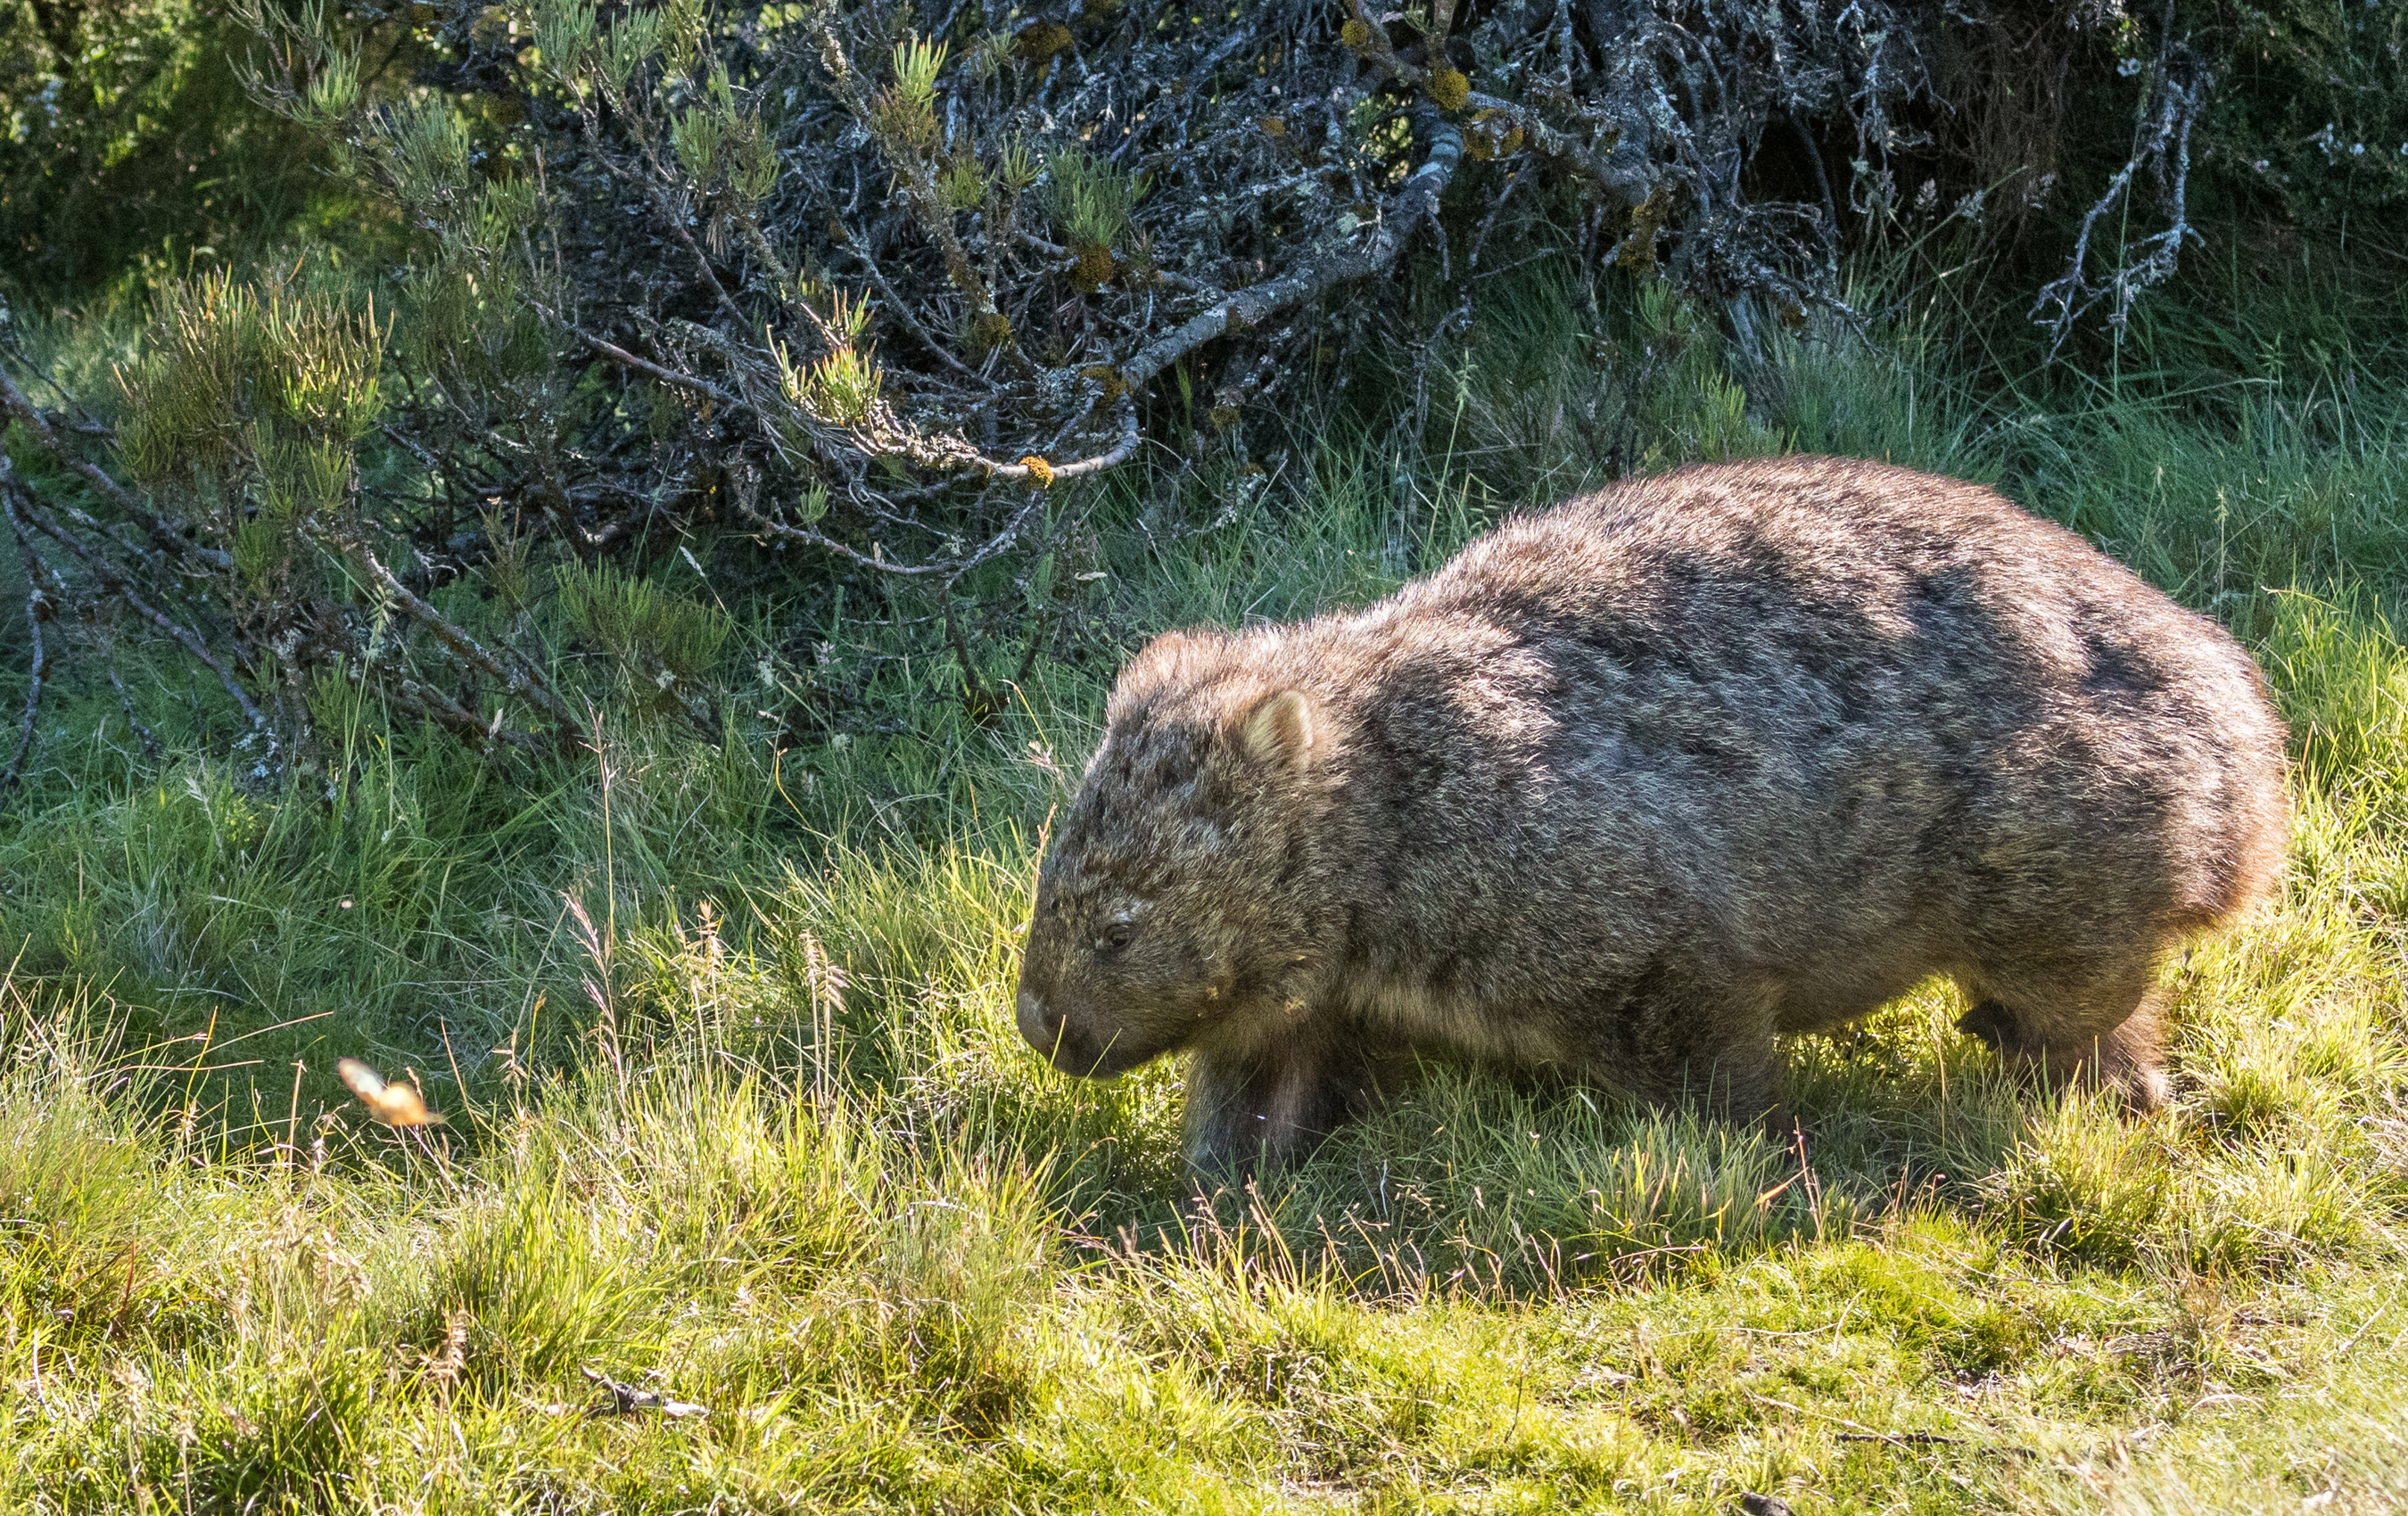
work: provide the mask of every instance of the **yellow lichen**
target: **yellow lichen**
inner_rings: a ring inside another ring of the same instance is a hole
[[[1041,488],[1050,486],[1054,477],[1054,470],[1048,461],[1039,455],[1024,455],[1018,462],[1028,470],[1028,478]]]
[[[1359,19],[1349,19],[1341,26],[1340,40],[1346,47],[1357,50],[1368,50],[1371,46],[1372,36],[1370,26]]]
[[[1469,79],[1460,71],[1442,65],[1430,73],[1426,81],[1426,90],[1431,99],[1442,108],[1448,110],[1459,109],[1468,102],[1470,93]]]
[[[1040,67],[1057,54],[1070,50],[1073,45],[1072,36],[1068,28],[1056,22],[1041,21],[1027,26],[1018,33],[1015,39],[1015,48],[1023,61]]]
[[[974,316],[970,323],[970,343],[974,355],[982,358],[989,353],[1008,346],[1011,339],[1011,324],[1009,318],[998,311],[988,311]]]
[[[1074,250],[1073,283],[1082,293],[1093,293],[1112,279],[1117,270],[1117,265],[1109,248],[1091,244]]]
[[[1273,137],[1283,137],[1286,130],[1283,119],[1277,115],[1268,115],[1260,119],[1258,124],[1265,134]]]
[[[1093,364],[1081,368],[1082,377],[1096,381],[1101,388],[1103,401],[1109,404],[1116,401],[1126,393],[1128,386],[1119,370],[1108,364]]]
[[[1670,190],[1658,184],[1642,204],[1633,209],[1628,232],[1617,249],[1616,261],[1620,266],[1636,270],[1651,269],[1656,263],[1655,245],[1657,233],[1670,217],[1672,202]]]

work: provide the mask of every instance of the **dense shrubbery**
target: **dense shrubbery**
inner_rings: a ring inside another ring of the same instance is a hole
[[[2120,339],[2134,299],[2172,275],[2208,221],[2254,245],[2393,236],[2408,163],[2398,9],[2153,10],[2020,3],[1976,14],[1910,7],[1494,2],[1394,12],[1283,0],[1200,16],[1162,0],[1092,0],[1057,15],[991,4],[643,8],[552,0],[519,10],[466,4],[242,10],[241,102],[225,95],[229,21],[179,31],[182,11],[38,7],[13,23],[50,68],[0,74],[13,140],[0,158],[8,227],[35,274],[84,274],[125,254],[88,208],[213,134],[263,236],[273,189],[317,162],[354,256],[158,280],[141,352],[80,415],[20,365],[4,392],[19,465],[4,492],[34,579],[29,625],[77,605],[164,630],[216,672],[271,768],[307,730],[313,688],[338,678],[476,743],[555,744],[580,722],[524,609],[553,588],[553,561],[584,565],[568,622],[620,689],[709,730],[718,718],[696,639],[720,609],[597,572],[598,562],[746,539],[796,553],[826,617],[912,622],[949,651],[974,716],[1000,708],[999,683],[1082,626],[1097,565],[1087,479],[1114,468],[1246,474],[1305,409],[1391,429],[1411,453],[1428,431],[1433,378],[1466,350],[1480,280],[1535,245],[1569,254],[1591,317],[1645,299],[1689,307],[1627,355],[1640,369],[1678,361],[1684,325],[1845,313],[1839,262],[1851,242],[1949,246],[1985,275],[1959,307],[1980,318],[2029,307],[2040,350]]]

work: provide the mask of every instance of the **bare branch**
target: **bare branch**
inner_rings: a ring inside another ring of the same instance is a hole
[[[498,708],[492,721],[482,721],[457,702],[400,670],[380,667],[375,671],[380,692],[407,714],[431,720],[479,747],[498,741],[538,755],[552,747],[535,735],[504,725]]]
[[[1121,465],[1135,455],[1140,441],[1135,407],[1125,404],[1121,407],[1122,433],[1114,447],[1105,453],[1055,466],[1040,459],[1011,465],[985,464],[990,477],[1006,479],[1035,479],[1043,486],[1100,472]]]
[[[183,527],[150,509],[102,470],[67,449],[38,408],[34,406],[5,371],[0,368],[0,408],[22,422],[36,440],[58,462],[79,475],[137,523],[164,551],[222,572],[233,569],[231,555],[190,541]]]
[[[4,507],[18,547],[27,583],[25,608],[29,651],[29,679],[15,752],[5,770],[0,770],[0,806],[8,793],[19,787],[34,744],[39,704],[48,668],[48,654],[42,626],[54,609],[40,581],[40,560],[25,529],[16,495],[22,487],[16,482],[5,453],[0,453],[0,505]]]
[[[810,546],[831,553],[862,566],[902,579],[937,579],[950,585],[1008,549],[1043,501],[1041,492],[1026,500],[1005,526],[974,551],[963,557],[916,564],[902,563],[886,558],[881,550],[867,554],[814,530],[791,526],[768,517],[740,493],[735,498],[739,513],[777,539]]]
[[[2064,273],[2041,290],[2028,317],[2050,330],[2049,357],[2053,362],[2079,319],[2103,299],[2112,300],[2107,325],[2120,336],[2141,293],[2174,276],[2184,242],[2200,239],[2186,217],[2191,132],[2210,103],[2212,75],[2176,43],[2169,17],[2130,155],[2084,216]],[[2125,200],[2133,179],[2144,166],[2157,166],[2165,190],[2172,224],[2119,252],[2114,270],[2103,282],[2093,284],[2087,271],[2094,231]],[[2163,169],[2170,157],[2174,166],[2170,177]]]
[[[1281,310],[1313,299],[1342,283],[1381,274],[1393,265],[1413,230],[1435,214],[1439,198],[1459,166],[1464,146],[1460,133],[1452,125],[1433,119],[1428,128],[1428,155],[1391,202],[1369,247],[1333,254],[1291,275],[1240,291],[1145,347],[1120,367],[1121,378],[1132,390],[1143,384],[1191,350],[1231,331],[1256,324]]]
[[[29,488],[11,477],[16,492],[15,506],[34,528],[70,550],[106,592],[116,596],[138,615],[167,635],[188,653],[215,673],[254,733],[266,739],[265,760],[273,760],[280,746],[268,721],[224,664],[212,653],[198,636],[148,602],[134,587],[125,574],[103,553],[86,545],[69,531],[46,517]]]
[[[595,352],[623,366],[639,372],[661,382],[697,393],[732,408],[750,411],[753,408],[740,398],[703,379],[672,370],[645,359],[580,327],[531,299],[528,305],[590,347]]]
[[[429,631],[454,655],[491,677],[566,727],[574,723],[574,714],[545,682],[523,667],[506,665],[472,636],[408,588],[355,534],[339,534],[322,527],[313,529],[314,536],[367,572],[379,588]]]

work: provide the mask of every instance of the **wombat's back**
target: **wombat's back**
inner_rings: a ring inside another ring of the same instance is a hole
[[[1422,789],[1429,831],[1452,841],[1438,867],[1528,877],[1534,860],[1502,858],[1498,837],[1533,835],[1558,855],[1584,824],[1604,851],[1721,922],[1722,947],[1791,970],[1790,1027],[1841,1021],[1936,967],[2112,952],[2225,920],[2262,894],[2278,872],[2286,818],[2279,725],[2248,655],[2214,622],[2184,610],[2080,539],[1976,486],[1869,462],[1802,457],[1677,469],[1507,523],[1392,599],[1302,634],[1307,658],[1363,684],[1335,703],[1368,715],[1365,776],[1374,785],[1410,784],[1438,752],[1469,803],[1452,814],[1444,786]],[[1498,815],[1496,795],[1537,792],[1483,775],[1547,774],[1543,815]],[[1475,719],[1433,716],[1423,694],[1436,679],[1453,709]],[[1816,993],[1825,962],[1845,990]]]

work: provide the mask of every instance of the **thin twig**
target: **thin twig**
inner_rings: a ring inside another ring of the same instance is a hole
[[[1862,1439],[1878,1441],[1903,1449],[1921,1444],[1941,1443],[1953,1445],[1955,1439],[1922,1432],[1900,1434],[1885,1433],[1835,1414],[1796,1405],[1749,1390],[1750,1398],[1798,1415],[1813,1417],[1848,1429],[1857,1437],[1847,1440]]]
[[[129,691],[122,679],[112,659],[107,669],[108,678],[118,694],[130,728],[142,744],[146,754],[155,758],[163,752],[163,746],[150,728],[140,720]]]
[[[581,328],[530,298],[527,305],[586,344],[597,353],[622,365],[638,371],[663,382],[701,393],[726,407],[750,412],[753,408],[742,399],[705,380],[668,368],[646,359]]]
[[[986,388],[994,388],[993,380],[959,361],[927,331],[904,299],[896,293],[865,242],[832,214],[829,222],[839,244],[862,265],[885,303],[883,308],[896,316],[924,350],[953,370]]]
[[[968,557],[917,564],[900,563],[885,558],[882,553],[867,553],[810,528],[793,527],[767,516],[739,493],[734,499],[739,513],[778,539],[794,542],[828,551],[853,563],[898,578],[945,577],[950,584],[1008,548],[1017,537],[1022,527],[1043,501],[1042,493],[1032,495],[1004,527]]]

